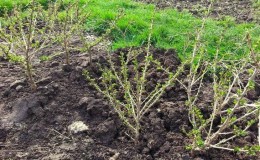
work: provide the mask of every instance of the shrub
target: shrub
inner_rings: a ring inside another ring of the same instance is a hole
[[[0,31],[0,38],[2,42],[0,44],[0,50],[4,53],[6,58],[12,60],[16,57],[23,56],[25,58],[18,58],[24,68],[30,85],[33,91],[36,89],[36,85],[34,81],[33,74],[33,68],[32,61],[35,56],[35,54],[39,52],[48,46],[52,44],[53,37],[52,36],[53,30],[52,20],[53,22],[52,16],[47,13],[49,12],[44,11],[41,5],[33,0],[29,5],[30,6],[26,13],[22,11],[20,6],[15,7],[10,14],[6,12],[4,15],[4,22],[1,26]]]
[[[195,62],[195,54],[192,60],[189,73],[185,82],[180,82],[186,90],[188,98],[186,104],[189,109],[189,120],[193,127],[192,131],[189,132],[189,136],[193,138],[193,143],[187,147],[193,150],[206,150],[210,148],[224,149],[231,151],[241,151],[253,154],[258,151],[260,151],[259,145],[255,145],[242,147],[236,146],[235,143],[231,145],[232,141],[237,138],[242,138],[247,135],[250,127],[255,124],[259,116],[260,104],[259,100],[251,100],[247,98],[248,91],[253,90],[255,83],[254,79],[259,69],[259,62],[251,43],[250,37],[248,34],[245,39],[250,49],[249,53],[245,53],[245,57],[238,61],[224,60],[218,57],[220,53],[218,49],[215,55],[215,60],[207,62],[202,52],[197,52],[196,54],[197,62]],[[202,106],[199,97],[206,97],[210,98],[210,104],[206,106],[206,102]],[[213,82],[210,84],[206,83],[206,77],[211,78]],[[222,39],[220,38],[218,45]],[[208,112],[210,116],[206,116]],[[260,139],[258,139],[259,143],[260,145]]]
[[[121,53],[121,55],[117,57],[108,53],[109,61],[109,67],[102,67],[102,75],[98,81],[92,78],[90,72],[84,71],[87,78],[96,89],[106,97],[112,106],[119,117],[124,123],[132,132],[134,136],[135,143],[137,143],[140,135],[141,127],[141,123],[140,123],[145,115],[150,109],[160,98],[168,86],[173,85],[174,82],[183,70],[185,63],[179,66],[179,67],[174,73],[169,70],[164,68],[158,60],[154,59],[152,53],[150,52],[152,28],[153,24],[151,24],[149,37],[148,38],[148,44],[146,48],[145,54],[138,50],[130,50],[127,54]],[[158,81],[155,88],[153,88],[151,92],[147,92],[147,84],[149,81],[147,78],[149,73],[151,72],[151,68],[164,73],[168,77],[166,81],[160,82]],[[130,63],[134,66],[133,68],[129,67]]]

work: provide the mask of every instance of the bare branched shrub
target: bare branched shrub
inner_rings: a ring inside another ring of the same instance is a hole
[[[23,57],[18,59],[19,61],[25,69],[26,74],[30,85],[33,91],[36,89],[36,85],[34,81],[33,70],[33,66],[32,61],[36,54],[48,46],[51,45],[53,28],[48,24],[51,24],[52,19],[46,15],[47,12],[43,10],[42,6],[33,0],[28,6],[28,13],[24,13],[19,6],[16,6],[10,14],[5,14],[4,20],[7,24],[1,25],[0,32],[1,38],[0,36],[1,41],[0,48],[5,54],[7,58],[18,57]]]
[[[224,60],[219,57],[219,49],[216,51],[214,60],[210,61],[206,61],[202,53],[195,51],[192,57],[190,71],[185,81],[180,82],[186,90],[188,98],[186,104],[189,108],[189,119],[194,129],[189,134],[193,139],[193,143],[187,147],[193,150],[206,150],[210,148],[214,148],[235,151],[241,151],[253,154],[260,150],[260,145],[242,147],[229,144],[237,138],[240,138],[246,136],[250,127],[255,124],[259,116],[260,104],[259,100],[254,101],[247,98],[247,93],[254,88],[255,83],[254,79],[259,69],[259,63],[256,59],[256,56],[252,47],[249,36],[246,37],[250,50],[250,54],[246,53],[245,56],[238,61]],[[201,106],[200,97],[204,97],[207,96],[210,100],[211,104],[207,106]],[[205,81],[205,75],[212,78],[213,84],[207,85]],[[204,114],[208,112],[209,116]]]
[[[184,88],[186,90],[187,96],[186,106],[188,107],[189,115],[188,113],[189,120],[193,128],[188,134],[192,138],[193,142],[191,145],[187,146],[187,149],[196,150],[207,150],[211,148],[222,149],[232,151],[241,151],[253,154],[260,150],[260,138],[258,138],[259,145],[241,147],[232,142],[239,138],[242,138],[248,134],[250,127],[256,123],[257,119],[260,119],[259,115],[260,109],[260,100],[251,100],[246,97],[249,91],[254,89],[255,85],[255,77],[259,71],[259,55],[255,51],[248,33],[245,39],[246,44],[243,41],[243,45],[248,45],[249,52],[244,55],[240,60],[225,60],[222,58],[224,53],[220,53],[220,47],[223,36],[222,34],[217,42],[217,48],[214,59],[210,60],[207,56],[207,52],[204,48],[204,44],[201,39],[205,28],[205,17],[197,34],[195,42],[189,63],[189,70],[186,78],[178,81]],[[258,137],[260,137],[260,120],[259,122],[259,133]],[[208,12],[209,13],[212,3],[209,7]],[[203,101],[207,96],[207,102]]]
[[[124,12],[123,10],[119,10],[117,15],[115,19],[109,23],[108,29],[106,29],[104,33],[102,35],[92,42],[89,41],[85,35],[85,28],[82,28],[81,33],[81,40],[83,44],[83,47],[81,48],[81,52],[84,52],[84,55],[88,55],[90,60],[90,64],[92,67],[92,54],[91,49],[101,43],[105,41],[110,35],[113,30],[118,27],[117,26],[116,23],[124,16]]]
[[[7,59],[10,57],[11,47],[12,47],[11,43],[8,43],[9,40],[10,42],[10,37],[8,35],[7,30],[4,29],[2,25],[3,25],[2,23],[6,22],[3,20],[7,19],[5,18],[8,17],[8,12],[9,11],[5,10],[3,16],[4,18],[3,17],[0,21],[0,56],[5,56],[6,60]]]
[[[85,23],[89,15],[89,13],[84,11],[85,7],[85,6],[80,7],[79,4],[79,0],[78,0],[74,2],[69,2],[69,4],[64,4],[63,1],[56,2],[61,4],[61,6],[65,6],[65,12],[59,14],[59,18],[58,24],[60,36],[59,35],[60,41],[65,52],[66,58],[65,57],[65,62],[68,66],[70,63],[70,51],[77,48],[73,48],[73,46],[71,44],[72,41],[75,36],[80,36],[83,31],[84,33],[85,27],[84,29]]]
[[[107,98],[117,114],[124,123],[132,132],[134,136],[133,139],[138,144],[138,140],[142,126],[141,127],[141,122],[145,115],[150,109],[160,98],[163,94],[165,90],[168,86],[173,85],[174,82],[183,70],[185,63],[179,66],[178,69],[172,72],[164,68],[159,61],[153,58],[153,55],[150,51],[153,22],[150,28],[150,33],[148,39],[148,44],[146,50],[144,54],[138,50],[131,50],[126,54],[122,53],[119,57],[116,57],[110,53],[108,53],[109,61],[109,67],[102,69],[102,75],[99,80],[93,79],[90,74],[86,70],[85,74],[95,88]],[[155,87],[149,93],[147,90],[147,85],[149,81],[147,78],[151,71],[151,67],[152,68],[159,72],[162,72],[168,77],[166,81],[160,82],[158,81]],[[129,65],[133,65],[133,67],[129,67]]]

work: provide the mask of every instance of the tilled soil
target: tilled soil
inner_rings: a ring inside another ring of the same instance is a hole
[[[218,0],[214,2],[210,15],[210,17],[217,19],[223,19],[224,17],[229,16],[233,17],[238,22],[250,22],[255,21],[253,22],[259,23],[259,8],[254,6],[253,4],[253,0]],[[193,14],[197,16],[201,17],[205,16],[203,12],[207,11],[208,7],[211,4],[210,0],[135,0],[138,1],[156,4],[159,8],[163,9],[164,8],[175,8],[179,10],[180,11],[187,10]]]
[[[185,146],[191,142],[184,131],[189,131],[191,128],[187,115],[187,110],[184,104],[187,98],[184,90],[178,85],[168,89],[159,102],[146,115],[142,122],[143,127],[138,146],[136,146],[129,136],[128,130],[121,122],[111,106],[89,85],[82,74],[82,69],[87,69],[98,74],[97,66],[91,66],[89,63],[89,58],[80,54],[72,54],[72,62],[71,66],[63,66],[63,56],[58,56],[52,60],[39,63],[35,66],[36,78],[38,88],[36,92],[31,91],[19,65],[1,60],[0,93],[1,97],[0,106],[0,159],[66,159],[121,160],[150,160],[154,159],[177,160],[191,160],[195,159],[199,160],[222,159],[253,159],[257,160],[258,158],[221,150],[210,150],[202,153],[192,153],[185,149]],[[175,67],[180,64],[175,52],[173,50],[153,49],[152,53],[166,63],[168,61]],[[81,121],[88,126],[87,130],[77,133],[70,132],[68,128],[74,121]],[[102,64],[106,63],[106,54],[101,50],[94,50],[94,65],[98,63]],[[162,75],[155,75],[155,79],[159,77]],[[202,101],[208,98],[206,94]],[[112,54],[118,55],[118,51]],[[121,50],[122,53],[128,50]]]

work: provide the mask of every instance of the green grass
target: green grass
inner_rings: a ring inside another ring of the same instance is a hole
[[[86,29],[97,34],[103,33],[108,28],[108,23],[116,17],[119,9],[123,9],[125,14],[126,15],[117,22],[118,28],[113,31],[111,36],[113,40],[113,49],[123,48],[131,46],[140,46],[146,44],[152,15],[154,10],[154,6],[141,3],[134,2],[131,0],[90,0],[84,10],[91,13],[90,17],[86,21]],[[202,18],[197,18],[186,12],[179,12],[173,9],[166,9],[164,10],[157,10],[155,14],[153,34],[152,39],[152,43],[155,47],[162,48],[172,48],[176,49],[180,57],[184,58],[191,53],[194,43],[194,39],[197,31],[200,27],[202,23]],[[252,36],[253,42],[256,46],[257,51],[260,51],[260,26],[252,23],[236,24],[233,19],[227,17],[226,20],[218,21],[211,19],[207,19],[202,39],[203,44],[202,51],[206,52],[211,57],[214,57],[219,39],[223,34],[223,40],[220,46],[221,55],[227,58],[238,59],[249,51],[244,40],[245,35],[248,31]],[[2,0],[0,3],[0,10],[4,6],[11,8],[14,4],[19,3],[25,5],[29,0],[12,1],[10,0]],[[46,5],[46,0],[39,0]],[[82,4],[88,0],[81,0]],[[186,50],[184,49],[188,46]]]
[[[118,22],[119,30],[114,31],[112,35],[115,41],[113,45],[114,49],[127,47],[130,46],[140,46],[146,42],[149,31],[149,27],[154,6],[150,5],[146,5],[139,3],[132,2],[131,0],[122,1],[118,0],[97,0],[91,2],[86,10],[90,10],[91,16],[88,21],[87,25],[90,29],[101,33],[107,25],[105,24],[115,17],[119,8],[124,8],[126,16]],[[156,11],[155,18],[155,23],[153,32],[152,43],[154,46],[162,48],[175,48],[182,58],[191,53],[193,41],[197,30],[199,29],[202,23],[202,19],[197,18],[186,12],[181,13],[173,9],[162,10]],[[251,33],[255,43],[259,40],[260,34],[260,26],[255,24],[237,24],[231,19],[225,19],[227,20],[219,21],[207,18],[205,30],[203,35],[204,49],[211,57],[215,54],[217,46],[217,42],[222,34],[224,37],[220,49],[222,54],[229,58],[238,58],[244,54],[249,49],[245,47],[245,42],[243,42],[246,32]],[[191,40],[191,44],[185,52],[183,52],[186,45],[187,46],[188,38]],[[123,31],[126,34],[122,34]]]

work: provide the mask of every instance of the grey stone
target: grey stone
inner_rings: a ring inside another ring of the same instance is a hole
[[[83,67],[87,67],[89,63],[89,61],[83,61],[80,66]]]
[[[83,69],[84,68],[80,66],[76,66],[75,70],[76,68],[76,71],[81,72]]]
[[[22,85],[18,85],[15,89],[17,90],[15,91],[20,91],[24,88],[23,87]]]
[[[58,90],[60,87],[61,86],[57,83],[55,83],[52,85],[53,89]]]
[[[94,99],[91,97],[84,97],[82,98],[81,98],[78,104],[78,106],[81,106],[86,105],[92,100]]]
[[[72,151],[76,149],[76,144],[64,143],[60,145],[59,148],[63,150]]]
[[[68,130],[72,133],[76,134],[77,133],[83,132],[89,130],[89,127],[85,124],[83,123],[85,122],[80,121],[76,121],[74,122],[70,125],[68,126]]]

